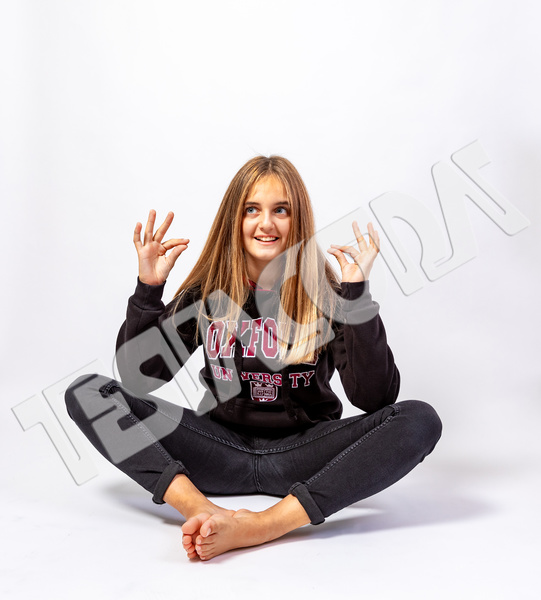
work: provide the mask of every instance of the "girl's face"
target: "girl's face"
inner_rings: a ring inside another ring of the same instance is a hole
[[[283,187],[279,180],[271,176],[262,180],[255,185],[244,206],[244,213],[242,225],[243,244],[247,261],[248,273],[251,279],[257,282],[261,272],[269,263],[286,249],[286,243],[291,223],[290,205]]]

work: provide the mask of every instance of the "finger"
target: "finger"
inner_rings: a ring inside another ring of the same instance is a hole
[[[185,244],[187,247],[187,245],[190,241],[189,239],[185,238],[182,238],[178,239],[174,239],[168,240],[162,243],[162,246],[167,250],[169,250],[181,244]]]
[[[362,251],[365,249],[367,245],[364,236],[363,236],[358,224],[356,220],[353,223],[353,228],[354,234],[359,245],[359,249]]]
[[[135,228],[133,237],[133,241],[136,247],[138,250],[141,246],[141,239],[140,235],[142,228],[142,224],[139,222],[137,222]]]
[[[379,253],[380,245],[380,241],[378,232],[375,230],[373,225],[370,221],[370,223],[368,223],[368,231],[370,238],[370,245],[374,247]]]
[[[333,246],[328,250],[328,253],[332,254],[337,260],[342,270],[348,265],[350,264],[349,262],[341,251],[337,248]]]
[[[169,212],[161,226],[159,227],[153,237],[153,240],[160,243],[171,224],[173,220],[174,216],[174,212]]]
[[[152,241],[153,235],[153,231],[156,215],[156,210],[150,209],[149,216],[146,224],[143,243],[145,245]]]
[[[335,252],[339,252],[343,260],[342,261],[339,259],[340,266],[343,272],[345,267],[355,263],[359,268],[363,276],[363,279],[365,279],[365,273],[362,264],[362,258],[363,254],[357,250],[351,247],[337,247],[335,245],[331,245],[332,247],[328,252],[335,255],[338,259],[338,254],[335,254]],[[345,257],[344,254],[348,254],[352,257],[354,262],[350,263]],[[351,251],[345,249],[349,248]]]
[[[360,254],[359,250],[355,248],[352,246],[343,246],[332,244],[331,243],[331,248],[335,248],[340,251],[344,253],[348,254],[353,258],[354,258]]]

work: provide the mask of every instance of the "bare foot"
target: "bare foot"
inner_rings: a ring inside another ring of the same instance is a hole
[[[204,521],[216,514],[233,515],[234,511],[223,508],[213,503],[203,494],[198,490],[185,474],[177,474],[172,480],[163,497],[168,504],[175,508],[185,517],[186,521],[181,528],[183,533],[183,538],[182,542],[189,558],[196,558],[197,554],[195,551],[195,540],[199,533],[200,528]]]
[[[207,506],[201,507],[203,512],[195,511],[198,513],[188,518],[181,528],[183,533],[182,542],[184,549],[187,553],[188,558],[190,559],[199,558],[195,548],[195,540],[200,534],[200,529],[204,522],[208,520],[211,516],[221,514],[219,515],[232,516],[236,511],[226,509],[218,506],[209,501]]]
[[[264,518],[264,514],[242,509],[230,515],[220,514],[208,515],[205,520],[205,514],[199,515],[195,518],[203,521],[199,526],[199,534],[195,539],[195,551],[202,560],[208,560],[231,549],[258,545],[275,538],[271,531],[268,520]]]

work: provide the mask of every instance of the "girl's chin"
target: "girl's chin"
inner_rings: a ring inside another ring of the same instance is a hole
[[[267,251],[262,250],[258,252],[249,252],[248,255],[251,260],[263,267],[267,267],[271,263],[275,261],[278,267],[278,258],[282,253],[282,249],[274,249],[272,248]]]

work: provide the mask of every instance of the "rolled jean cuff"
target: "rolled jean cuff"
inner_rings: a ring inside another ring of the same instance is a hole
[[[296,483],[289,489],[289,493],[297,498],[309,517],[312,525],[317,525],[322,523],[326,520],[321,511],[313,499],[310,493],[304,484],[300,483]]]
[[[157,504],[165,504],[163,497],[173,478],[178,474],[182,474],[189,475],[189,473],[185,467],[179,461],[175,461],[168,465],[161,475],[156,485],[152,499],[153,502]]]

